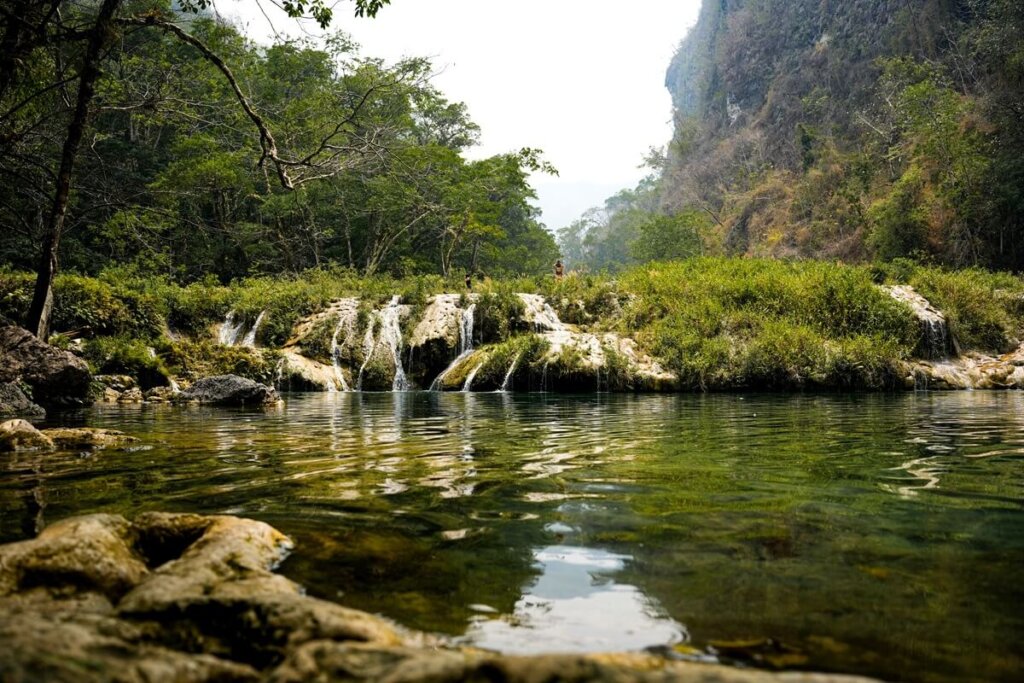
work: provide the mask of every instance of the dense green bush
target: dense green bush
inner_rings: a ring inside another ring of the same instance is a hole
[[[162,358],[158,356],[155,349],[139,339],[123,337],[98,337],[88,341],[84,346],[85,356],[93,371],[99,374],[108,374],[129,375],[137,379],[143,390],[158,386],[168,386],[170,371]]]
[[[861,386],[877,388],[891,385],[895,362],[912,354],[921,329],[909,310],[876,287],[869,269],[821,262],[793,262],[704,258],[682,262],[649,264],[623,274],[621,287],[636,296],[626,304],[621,331],[633,335],[678,374],[685,387],[698,388],[833,386]]]

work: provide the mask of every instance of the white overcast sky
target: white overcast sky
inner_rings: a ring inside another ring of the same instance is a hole
[[[678,43],[697,19],[701,0],[394,0],[374,19],[353,19],[351,2],[338,2],[332,28],[348,32],[362,48],[361,55],[395,61],[403,57],[430,57],[438,73],[433,82],[450,100],[466,102],[471,118],[482,128],[481,143],[468,154],[475,158],[531,147],[540,148],[560,173],[559,177],[534,176],[544,223],[555,231],[620,189],[634,186],[647,171],[639,168],[648,149],[665,145],[671,137],[671,100],[664,86],[664,73]],[[216,0],[217,12],[236,21],[255,39],[265,43],[271,34],[270,24],[253,0]],[[312,23],[299,24],[282,16],[268,0],[261,2],[278,33],[292,35],[315,31]]]

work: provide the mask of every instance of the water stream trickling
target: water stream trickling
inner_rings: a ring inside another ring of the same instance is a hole
[[[372,313],[364,341],[364,360],[360,368],[358,375],[356,391],[362,391],[364,371],[382,343],[386,345],[394,364],[394,376],[392,384],[392,391],[400,392],[409,390],[409,385],[402,362],[403,335],[401,328],[401,318],[400,295],[394,295],[386,307]],[[374,333],[379,327],[379,334]]]
[[[443,387],[443,381],[451,372],[458,365],[474,350],[473,340],[474,322],[476,304],[472,303],[461,312],[459,345],[460,353],[435,379],[430,386],[430,391],[440,391]]]
[[[256,347],[256,338],[260,327],[266,315],[266,310],[260,312],[252,327],[245,335],[241,343],[242,346],[252,348]]]
[[[241,334],[244,327],[244,320],[239,320],[234,310],[228,312],[218,332],[218,341],[221,345],[228,346],[234,346],[237,342],[238,338]]]
[[[399,305],[400,297],[396,294],[391,300],[388,306],[379,312],[381,327],[380,341],[384,342],[387,346],[393,359],[395,371],[392,387],[393,392],[407,391],[409,387],[408,382],[402,363],[403,336],[400,323],[401,310]]]
[[[339,315],[338,321],[332,336],[331,345],[331,352],[332,364],[336,381],[336,385],[332,384],[328,384],[328,391],[341,391],[346,392],[351,391],[349,387],[342,371],[340,360],[340,350],[338,342],[339,335],[344,325],[345,320],[345,316]]]
[[[514,357],[498,391],[501,392],[505,392],[509,391],[512,379],[519,363],[522,357],[522,351]]]
[[[472,384],[475,378],[478,373],[483,367],[485,363],[481,362],[473,368],[467,376],[464,384],[462,390],[464,392],[470,392],[472,389]]]

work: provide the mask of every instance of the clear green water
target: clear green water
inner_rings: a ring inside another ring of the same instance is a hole
[[[1024,394],[965,392],[890,396],[595,396],[426,394],[298,395],[268,412],[166,407],[100,407],[59,417],[61,423],[123,428],[149,446],[129,453],[3,456],[0,460],[0,541],[30,537],[39,524],[84,512],[164,510],[238,514],[265,520],[296,538],[297,550],[281,569],[316,595],[395,618],[403,623],[508,651],[632,649],[685,642],[677,651],[739,663],[861,673],[901,681],[1003,681],[1024,678]]]

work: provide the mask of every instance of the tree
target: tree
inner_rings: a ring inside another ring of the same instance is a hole
[[[307,156],[282,157],[271,130],[243,92],[228,65],[204,43],[175,24],[167,9],[131,0],[102,0],[97,4],[85,5],[57,0],[16,0],[3,6],[0,16],[0,46],[4,46],[0,64],[0,143],[9,157],[12,147],[24,142],[41,122],[27,122],[21,115],[40,99],[59,92],[68,118],[63,128],[58,167],[52,174],[52,202],[42,222],[43,234],[36,283],[26,324],[40,338],[48,338],[53,282],[58,266],[57,258],[71,196],[75,169],[105,60],[116,39],[132,27],[158,28],[200,51],[206,59],[217,66],[234,91],[239,104],[258,131],[263,163],[271,162],[283,187],[294,189],[296,169],[318,168],[317,161],[336,158],[332,153],[333,136],[324,137]],[[282,6],[291,17],[309,13],[324,27],[332,19],[332,9],[320,0],[286,0]],[[356,0],[356,15],[374,16],[388,0]],[[195,12],[209,6],[209,0],[184,0],[180,5],[185,12]],[[37,62],[53,61],[53,78],[41,80]],[[76,82],[78,87],[73,96],[67,91]]]

